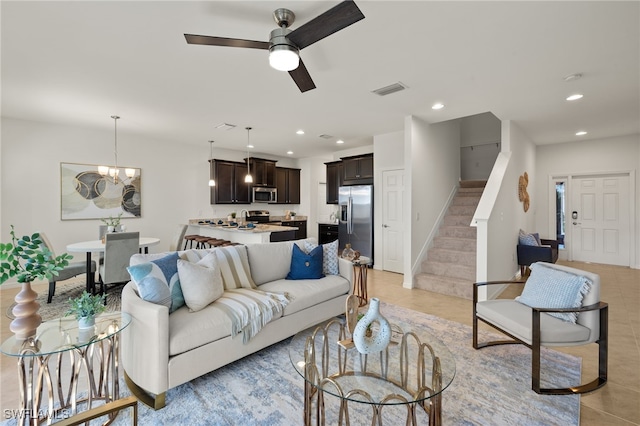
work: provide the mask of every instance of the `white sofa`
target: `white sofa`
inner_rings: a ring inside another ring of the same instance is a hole
[[[129,282],[122,291],[122,310],[132,316],[132,323],[122,332],[121,360],[125,373],[125,379],[132,392],[144,403],[156,409],[162,408],[165,404],[166,391],[291,336],[298,332],[344,312],[346,298],[352,290],[353,267],[349,261],[339,259],[339,275],[328,275],[318,280],[285,280],[289,271],[294,241],[246,245],[251,275],[259,290],[288,293],[292,299],[281,314],[270,322],[245,345],[241,334],[232,338],[230,320],[214,302],[200,311],[190,312],[186,305],[169,314],[168,307],[145,301],[138,296],[134,282]],[[154,254],[136,254],[131,259],[131,266],[163,257],[169,253]]]

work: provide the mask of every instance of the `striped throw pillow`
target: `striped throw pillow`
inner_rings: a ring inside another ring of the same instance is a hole
[[[221,272],[225,290],[240,288],[245,288],[258,289],[251,276],[246,246],[239,245],[237,246],[219,247],[211,251],[217,258],[218,264]]]

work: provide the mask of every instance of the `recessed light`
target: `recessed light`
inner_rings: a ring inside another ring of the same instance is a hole
[[[444,108],[445,105],[441,103],[435,103],[432,107],[432,109],[437,110]]]
[[[293,153],[293,151],[287,151],[288,156],[289,155],[292,155]]]
[[[583,95],[581,94],[574,94],[569,96],[565,99],[568,101],[572,101],[577,100],[583,98]]]
[[[302,130],[298,130],[297,129],[296,134],[301,135],[303,135],[305,132]]]
[[[577,136],[582,136],[587,134],[587,131],[579,131],[574,134]]]
[[[344,144],[344,141],[342,140],[338,140],[337,139],[336,144]]]

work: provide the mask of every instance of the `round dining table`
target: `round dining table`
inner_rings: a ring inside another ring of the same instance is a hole
[[[87,292],[93,293],[95,289],[95,279],[94,275],[91,271],[92,254],[106,251],[105,250],[105,243],[101,240],[93,240],[74,243],[67,245],[66,248],[66,252],[77,253],[82,252],[86,253],[86,273],[87,277],[86,284],[86,288]],[[148,254],[148,247],[159,244],[160,240],[159,238],[151,237],[139,237],[139,248]]]

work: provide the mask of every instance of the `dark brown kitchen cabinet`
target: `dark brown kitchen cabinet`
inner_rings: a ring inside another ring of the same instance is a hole
[[[211,204],[250,204],[250,197],[249,184],[243,181],[247,173],[247,166],[245,163],[214,159],[214,177],[216,185],[211,188]]]
[[[290,221],[282,221],[282,226],[289,226],[299,228],[295,232],[295,239],[307,239],[307,220],[292,220]]]
[[[318,238],[319,244],[324,244],[332,242],[339,238],[338,224],[324,224],[320,223],[319,226]]]
[[[277,167],[275,169],[275,184],[277,191],[277,200],[275,204],[300,204],[300,169]]]
[[[342,186],[342,161],[336,161],[332,162],[325,163],[326,167],[326,204],[338,204],[339,192],[339,187]]]
[[[364,155],[342,158],[343,174],[343,185],[373,184],[374,173],[373,166],[373,154],[366,154]]]
[[[272,187],[276,186],[276,161],[252,157],[249,158],[251,169],[251,174],[253,178],[253,186],[259,186]]]

